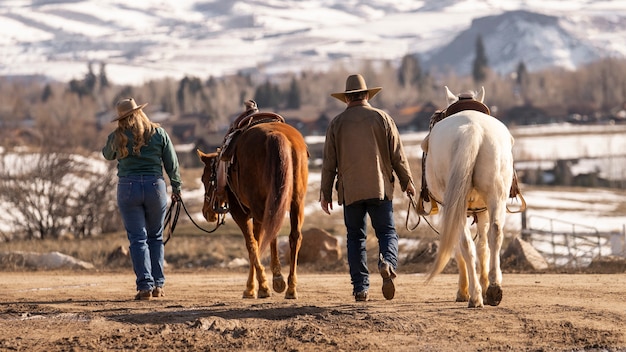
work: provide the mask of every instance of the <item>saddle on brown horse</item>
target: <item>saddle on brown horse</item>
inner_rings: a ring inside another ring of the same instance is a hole
[[[218,162],[216,173],[217,175],[216,186],[217,184],[215,197],[218,205],[216,210],[220,213],[225,213],[229,211],[226,189],[228,181],[228,174],[229,168],[233,162],[233,158],[236,146],[236,142],[239,136],[250,128],[260,123],[277,122],[285,123],[283,116],[270,112],[260,112],[254,100],[249,100],[244,103],[246,110],[239,115],[231,125],[224,138],[222,145],[218,150]]]

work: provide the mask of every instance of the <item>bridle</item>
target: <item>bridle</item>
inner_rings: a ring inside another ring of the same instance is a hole
[[[209,178],[208,186],[205,188],[204,201],[211,206],[211,208],[217,215],[216,227],[212,232],[216,230],[220,226],[224,224],[226,215],[230,210],[227,201],[222,207],[217,200],[217,172],[219,160],[219,155],[212,159],[210,167],[211,172]]]
[[[211,170],[208,187],[205,187],[205,191],[204,200],[212,206],[212,210],[217,214],[218,214],[218,218],[223,215],[223,216],[230,211],[229,206],[227,202],[224,203],[224,206],[220,206],[217,197],[217,178],[218,166],[220,158],[220,153],[214,158],[212,159],[210,168]]]

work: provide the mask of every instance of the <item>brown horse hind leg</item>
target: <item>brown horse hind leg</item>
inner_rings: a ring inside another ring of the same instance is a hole
[[[275,240],[270,243],[271,249],[271,256],[270,265],[272,272],[273,278],[272,283],[273,281],[273,288],[275,292],[280,293],[284,292],[286,288],[286,283],[282,275],[281,270],[281,265],[278,253],[277,246],[277,239],[273,239]]]

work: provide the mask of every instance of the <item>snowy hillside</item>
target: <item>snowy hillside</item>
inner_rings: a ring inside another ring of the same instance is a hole
[[[5,0],[0,3],[0,51],[3,59],[0,63],[0,75],[18,75],[41,74],[61,80],[83,77],[89,62],[107,64],[107,72],[114,83],[137,83],[148,79],[169,76],[178,78],[188,74],[204,77],[224,75],[242,70],[272,73],[288,70],[297,71],[303,68],[324,70],[338,62],[352,64],[362,59],[398,60],[407,53],[418,54],[431,65],[452,65],[455,70],[465,70],[472,57],[475,33],[483,33],[490,65],[500,71],[507,71],[523,57],[530,70],[553,66],[573,67],[599,57],[612,56],[625,57],[626,49],[622,39],[626,33],[626,1],[560,0],[349,0],[266,0],[239,1],[233,0],[197,1],[191,0],[140,0],[131,2],[119,0]]]

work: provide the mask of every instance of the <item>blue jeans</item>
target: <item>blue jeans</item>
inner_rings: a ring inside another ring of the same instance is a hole
[[[155,287],[162,287],[165,281],[164,272],[164,259],[163,226],[167,205],[167,192],[164,177],[156,175],[145,175],[143,176],[127,176],[119,178],[117,193],[118,204],[130,244],[130,254],[136,278],[136,284],[137,290],[151,290]]]
[[[364,291],[369,289],[369,271],[367,265],[366,239],[367,233],[366,215],[369,215],[373,227],[379,244],[379,259],[382,254],[382,258],[395,269],[397,268],[398,250],[398,237],[394,223],[392,202],[389,200],[370,199],[353,203],[344,207],[344,220],[347,230],[347,245],[348,261],[353,289],[353,293]]]

